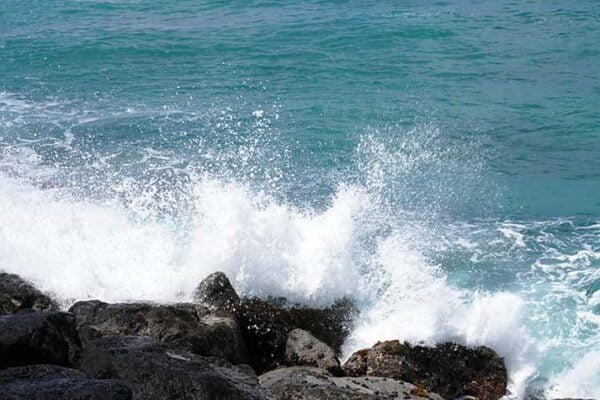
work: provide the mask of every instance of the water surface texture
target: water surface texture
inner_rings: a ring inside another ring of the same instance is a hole
[[[512,399],[547,392],[549,397],[600,398],[600,10],[595,0],[451,1],[135,1],[3,0],[0,4],[0,268],[23,275],[68,304],[76,299],[186,301],[199,280],[217,269],[227,273],[241,293],[265,297],[279,294],[303,303],[324,305],[341,296],[354,296],[362,313],[345,348],[346,354],[379,340],[396,338],[429,344],[447,340],[492,346],[507,360]]]

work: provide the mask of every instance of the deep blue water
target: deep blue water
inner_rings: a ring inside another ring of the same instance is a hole
[[[302,1],[93,1],[5,0],[0,3],[0,268],[22,274],[67,302],[77,298],[185,300],[196,281],[217,268],[229,272],[241,292],[260,295],[279,294],[311,303],[325,303],[340,295],[354,294],[363,308],[362,322],[347,345],[348,351],[388,337],[432,342],[449,339],[495,347],[508,360],[514,397],[522,397],[541,387],[551,396],[600,397],[600,45],[600,9],[596,1]],[[393,322],[409,321],[412,330]]]

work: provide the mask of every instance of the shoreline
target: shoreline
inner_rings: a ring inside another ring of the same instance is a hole
[[[215,272],[199,283],[191,303],[159,304],[146,302],[109,304],[98,300],[78,301],[67,312],[59,311],[56,302],[16,275],[0,273],[0,392],[7,393],[7,399],[43,398],[48,399],[63,399],[80,396],[91,399],[347,399],[426,399],[437,400],[468,399],[495,400],[507,395],[508,374],[503,360],[494,350],[484,346],[470,348],[453,343],[440,343],[433,347],[417,346],[395,340],[375,343],[373,347],[357,351],[343,363],[339,360],[341,347],[348,336],[358,313],[351,299],[340,299],[328,308],[318,309],[286,304],[286,299],[240,298],[224,273]]]

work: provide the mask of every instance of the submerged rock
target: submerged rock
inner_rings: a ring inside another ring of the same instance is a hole
[[[285,358],[286,344],[289,332],[297,328],[309,331],[317,338],[329,346],[338,354],[345,339],[350,332],[352,321],[356,313],[356,309],[351,301],[344,299],[325,309],[315,309],[297,306],[287,308],[280,304],[255,298],[241,300],[237,315],[246,344],[251,365],[259,372],[263,372],[285,364]]]
[[[14,314],[23,310],[44,311],[55,310],[58,308],[55,302],[48,296],[41,292],[32,285],[17,275],[5,273],[0,273],[0,315],[7,314]]]
[[[452,343],[439,344],[435,347],[414,346],[396,341],[387,341],[378,343],[370,349],[361,350],[353,354],[344,365],[345,372],[351,376],[376,376],[387,377],[416,384],[428,390],[438,393],[445,398],[456,398],[460,396],[474,396],[481,400],[491,400],[498,399],[505,395],[507,383],[507,373],[503,360],[492,350],[484,346],[469,348]]]
[[[288,335],[286,346],[285,359],[286,365],[293,366],[310,366],[324,369],[337,376],[343,375],[343,370],[341,369],[339,360],[336,356],[334,351],[328,346],[314,337],[311,333],[300,329],[294,329]]]
[[[346,377],[334,377],[325,370],[312,367],[290,367],[277,369],[264,374],[259,377],[261,384],[272,392],[277,400],[390,400],[394,399],[413,400],[421,399],[442,400],[440,396],[408,383],[387,378],[373,377],[362,377],[358,378]]]
[[[116,304],[109,304],[98,301],[79,302],[72,306],[70,311],[75,314],[79,331],[85,342],[104,336],[144,336],[151,337],[165,343],[186,349],[200,355],[224,358],[233,363],[247,362],[246,350],[240,329],[236,319],[232,317],[214,315],[207,308],[194,304],[156,305],[144,303]]]
[[[98,378],[110,378],[122,380],[128,384],[133,391],[133,400],[167,400],[176,399],[199,400],[233,400],[244,399],[261,400],[270,398],[267,392],[260,387],[253,371],[247,366],[234,366],[225,360],[199,356],[186,351],[174,349],[150,338],[138,337],[108,337],[91,341],[84,350],[80,359],[79,368],[91,376]]]
[[[0,371],[0,400],[130,400],[132,396],[131,390],[125,383],[114,380],[104,380],[90,379],[82,372],[72,369],[51,365],[33,365],[29,366],[9,368]]]
[[[71,366],[80,351],[80,342],[75,327],[75,319],[72,314],[61,312],[30,312],[4,316],[0,316],[0,368],[32,364],[55,364],[65,366]]]

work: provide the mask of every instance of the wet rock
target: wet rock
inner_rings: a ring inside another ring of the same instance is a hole
[[[288,334],[286,346],[285,359],[286,365],[293,366],[310,366],[324,369],[337,376],[343,375],[343,371],[340,366],[340,363],[333,350],[328,346],[314,337],[310,332],[299,329],[294,329]]]
[[[118,304],[109,304],[98,301],[85,301],[76,303],[70,310],[76,317],[78,329],[84,343],[103,336],[146,336],[154,338],[162,342],[186,349],[200,355],[218,357],[226,359],[233,363],[240,363],[248,361],[242,335],[236,317],[218,316],[213,314],[205,307],[193,304],[157,305],[142,303]]]
[[[242,301],[239,309],[237,315],[242,333],[248,353],[250,365],[259,373],[276,367],[283,364],[288,328],[283,313],[280,308],[263,301],[256,299]]]
[[[502,359],[492,350],[486,347],[469,348],[451,343],[440,344],[435,347],[412,346],[398,341],[379,342],[370,349],[360,351],[351,356],[344,366],[346,373],[351,376],[376,376],[387,377],[416,384],[428,390],[438,393],[445,398],[456,398],[460,396],[474,396],[481,400],[487,400],[498,399],[505,395],[507,383],[507,372]]]
[[[23,310],[44,311],[55,310],[58,308],[54,301],[48,296],[43,293],[17,275],[5,273],[0,273],[0,315],[9,314],[14,314]]]
[[[83,373],[76,370],[53,365],[33,365],[29,366],[9,368],[0,371],[0,400],[131,400],[132,392],[125,383],[114,380],[104,380],[90,379]]]
[[[52,312],[39,312],[20,313],[14,315],[0,316],[0,368],[33,364],[55,364],[69,367],[75,360],[80,350],[80,342],[75,327],[75,319],[73,315],[68,313],[54,311]]]
[[[260,387],[253,371],[247,366],[234,366],[225,360],[199,356],[189,352],[172,348],[150,338],[138,337],[105,337],[90,342],[83,352],[78,367],[92,377],[106,379],[117,379],[125,382],[132,388],[134,400],[166,400],[177,399],[198,400],[203,399],[225,400],[250,399],[254,400],[270,399],[268,393]]]
[[[420,399],[443,400],[440,396],[408,383],[387,378],[375,377],[362,377],[358,378],[346,377],[334,377],[325,370],[312,367],[288,367],[274,370],[260,376],[261,385],[271,391],[277,400],[382,400],[394,399],[415,400]]]
[[[284,364],[287,338],[288,333],[292,330],[297,328],[309,331],[317,338],[329,346],[338,354],[343,343],[351,329],[352,321],[356,314],[356,310],[352,302],[344,299],[325,309],[315,309],[298,306],[286,307],[281,301],[279,305],[273,301],[266,301],[255,298],[241,300],[237,315],[247,348],[251,366],[258,372],[263,372]]]
[[[194,301],[206,306],[214,312],[229,315],[233,314],[239,308],[240,299],[226,275],[221,272],[215,272],[204,279],[195,290],[194,295]]]

